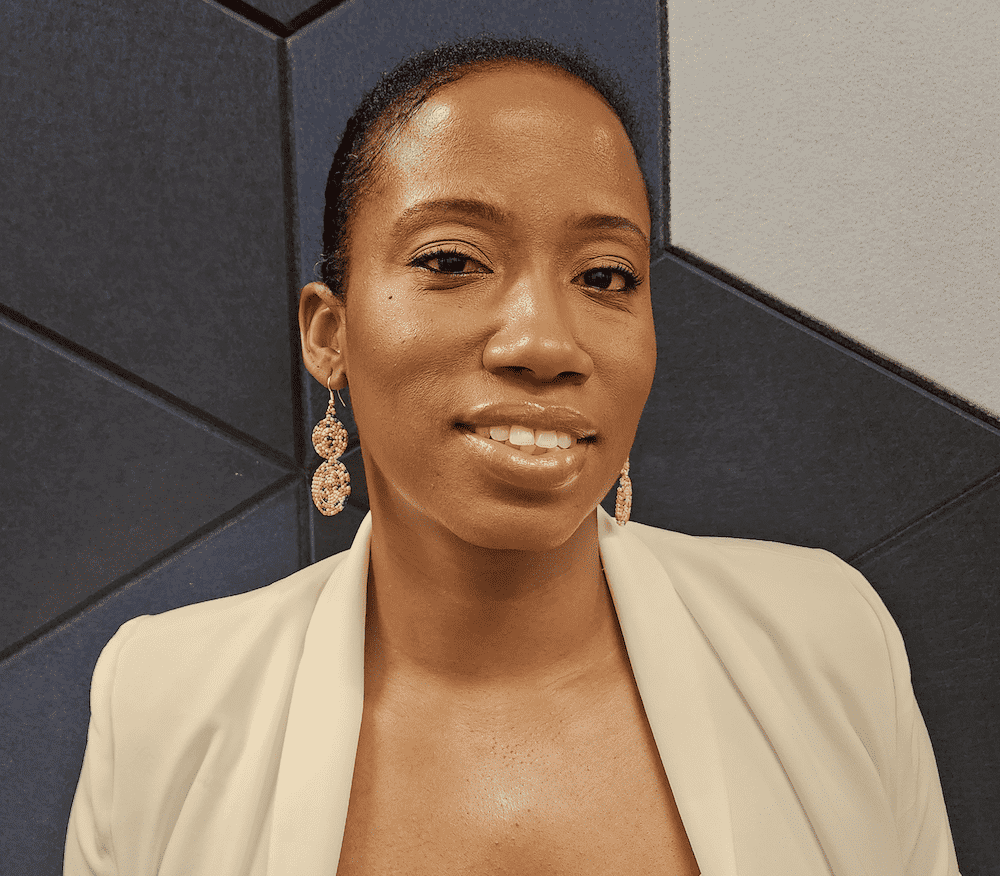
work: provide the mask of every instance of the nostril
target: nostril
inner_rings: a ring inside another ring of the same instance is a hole
[[[556,382],[570,384],[584,381],[593,373],[593,362],[587,352],[579,346],[571,335],[556,337],[553,333],[541,331],[534,332],[510,330],[501,330],[491,337],[483,350],[482,359],[485,369],[494,373],[545,384]]]

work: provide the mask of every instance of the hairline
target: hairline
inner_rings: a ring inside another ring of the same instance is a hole
[[[347,125],[328,177],[321,258],[317,265],[320,277],[337,296],[344,297],[348,284],[350,240],[358,199],[370,195],[384,179],[384,155],[392,140],[434,95],[445,87],[469,76],[526,65],[568,76],[598,96],[615,117],[630,146],[641,177],[650,216],[653,212],[652,194],[639,158],[638,123],[634,108],[618,80],[582,54],[568,54],[558,47],[537,39],[474,39],[420,53],[400,63],[364,96]],[[439,52],[446,53],[445,61],[436,67],[431,63],[420,72],[421,58],[429,61]],[[409,85],[395,89],[391,82],[396,75],[410,79]],[[331,200],[330,189],[339,175],[335,198]],[[448,60],[447,53],[471,53]],[[378,96],[381,89],[388,88],[391,94]],[[360,126],[352,134],[352,125]]]
[[[355,200],[360,200],[375,189],[382,170],[385,152],[403,129],[438,92],[471,76],[482,75],[497,69],[507,69],[519,66],[530,66],[542,68],[573,81],[597,97],[610,112],[620,128],[638,165],[638,157],[624,122],[615,108],[597,88],[575,73],[548,59],[509,57],[476,59],[428,76],[400,95],[387,107],[366,133],[362,145],[369,153],[370,171],[354,193]],[[344,230],[345,245],[349,246],[355,208],[345,217]],[[643,178],[648,210],[652,213],[652,201]],[[425,79],[434,79],[439,74],[442,80],[429,83]],[[344,282],[346,292],[346,272]]]

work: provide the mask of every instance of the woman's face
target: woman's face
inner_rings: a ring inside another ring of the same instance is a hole
[[[614,112],[585,83],[544,66],[522,63],[473,72],[436,92],[394,136],[380,162],[376,182],[357,202],[352,224],[342,343],[343,361],[361,441],[372,509],[385,520],[421,520],[481,547],[538,550],[564,544],[613,485],[629,451],[654,375],[656,349],[648,280],[650,219],[644,184],[628,139]],[[511,446],[528,435],[553,449]],[[504,443],[504,428],[518,427]]]

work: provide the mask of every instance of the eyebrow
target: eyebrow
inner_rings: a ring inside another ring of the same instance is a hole
[[[493,225],[503,225],[509,217],[506,213],[490,203],[475,199],[453,198],[444,198],[420,202],[404,210],[394,224],[396,231],[412,226],[420,226],[421,220],[430,221],[440,216],[456,214],[481,220]],[[595,214],[586,216],[573,223],[572,227],[582,230],[624,230],[632,233],[639,237],[647,248],[650,244],[648,237],[640,227],[625,217],[608,214]]]
[[[637,225],[624,217],[613,215],[593,215],[587,216],[575,223],[575,227],[584,230],[623,229],[631,232],[640,237],[646,246],[650,245],[649,239],[643,230]]]
[[[495,225],[503,224],[508,217],[505,213],[489,203],[474,199],[450,199],[437,199],[421,202],[404,210],[394,224],[396,229],[420,224],[422,220],[429,221],[439,216],[457,214],[479,219]]]

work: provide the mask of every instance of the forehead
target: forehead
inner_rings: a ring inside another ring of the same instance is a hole
[[[645,186],[629,138],[615,112],[591,86],[563,70],[538,63],[517,62],[473,68],[458,80],[436,90],[390,138],[379,161],[382,178],[389,188],[430,189],[443,186],[511,194],[519,191],[522,198],[589,194],[599,199],[619,202],[619,209],[648,215]]]
[[[534,117],[564,128],[577,124],[624,132],[620,121],[601,95],[588,84],[563,69],[535,62],[513,61],[473,67],[464,71],[460,78],[436,89],[409,119],[411,127],[418,130],[449,118],[471,122],[502,124]]]

